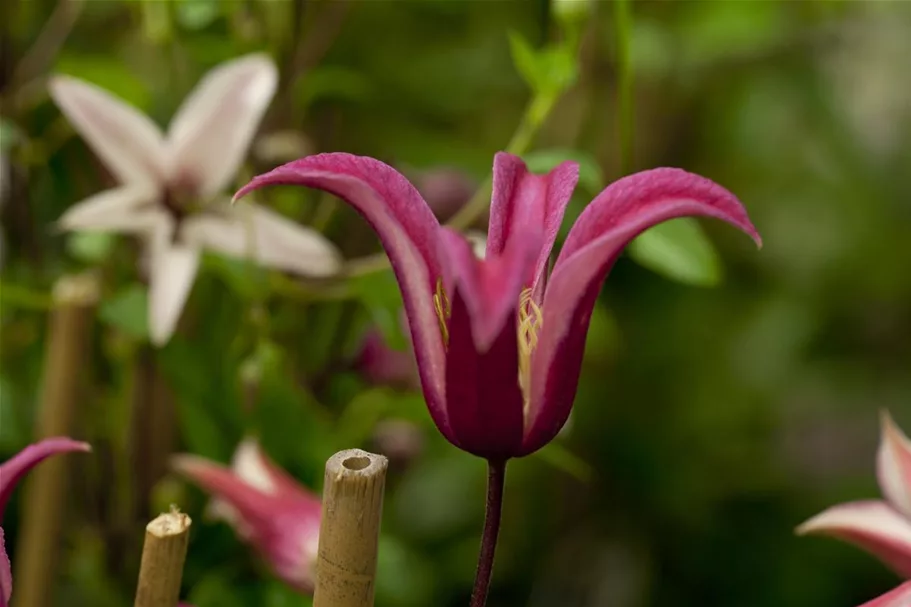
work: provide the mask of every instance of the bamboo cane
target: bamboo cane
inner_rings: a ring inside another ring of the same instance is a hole
[[[135,598],[134,607],[177,607],[179,598],[183,569],[188,547],[189,531],[192,520],[173,506],[169,513],[162,514],[147,525]]]
[[[36,419],[36,437],[43,438],[77,434],[76,426],[85,365],[89,353],[92,324],[100,293],[97,277],[92,274],[65,275],[56,282],[52,295],[53,306],[49,321],[42,395]],[[30,474],[23,490],[23,520],[16,552],[16,604],[25,607],[44,607],[52,604],[59,557],[67,498],[70,462],[68,458],[51,458]]]
[[[338,452],[327,461],[325,473],[314,601],[314,607],[372,607],[374,603],[375,580],[379,534],[386,474],[388,461],[386,457],[355,449]]]

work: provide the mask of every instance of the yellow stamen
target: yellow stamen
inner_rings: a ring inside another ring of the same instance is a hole
[[[445,346],[448,346],[449,336],[447,322],[451,315],[451,303],[443,287],[441,277],[436,284],[436,291],[433,297],[434,308],[436,312],[439,321],[442,338]]]
[[[538,334],[543,324],[543,315],[541,309],[533,299],[531,288],[524,288],[520,295],[518,311],[518,328],[519,384],[525,398],[526,409],[529,400],[530,382],[530,371],[531,355],[538,343]]]

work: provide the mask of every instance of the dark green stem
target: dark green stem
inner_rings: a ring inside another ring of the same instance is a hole
[[[485,607],[493,568],[496,547],[501,520],[506,461],[489,461],[486,509],[486,515],[480,550],[479,559],[475,582],[469,607]]]

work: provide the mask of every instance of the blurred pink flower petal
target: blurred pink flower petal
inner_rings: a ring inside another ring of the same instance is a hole
[[[797,530],[797,534],[825,534],[850,542],[869,551],[904,577],[911,578],[911,521],[905,518],[887,503],[882,501],[872,500],[837,505],[826,510],[802,524]]]
[[[0,522],[2,522],[4,510],[17,484],[30,470],[49,457],[56,454],[77,451],[89,452],[91,448],[88,444],[63,437],[56,437],[43,440],[28,446],[9,460],[0,465]],[[12,591],[11,567],[9,559],[5,550],[3,531],[0,527],[0,607],[7,607]]]
[[[859,606],[860,607],[907,607],[911,606],[911,582],[906,582],[889,592],[871,601]]]
[[[136,109],[96,86],[65,75],[52,78],[49,87],[52,98],[121,185],[77,203],[58,220],[64,230],[91,231],[113,231],[144,236],[147,249],[151,248],[149,325],[152,342],[161,346],[171,337],[192,286],[201,249],[252,259],[265,266],[306,275],[325,276],[338,272],[342,264],[337,249],[318,233],[264,209],[250,205],[245,209],[226,209],[209,203],[231,180],[245,156],[261,120],[275,92],[278,77],[276,67],[265,54],[252,54],[221,64],[206,74],[177,111],[166,138],[152,121]],[[254,228],[249,231],[244,224],[248,221]]]
[[[254,547],[264,558],[279,578],[301,592],[312,593],[314,584],[314,568],[318,545],[321,504],[318,497],[304,488],[265,455],[255,440],[247,438],[238,446],[229,468],[197,456],[183,455],[174,458],[173,465],[176,470],[213,496],[209,511],[233,527],[240,538]]]
[[[5,549],[4,534],[2,527],[0,527],[0,607],[7,607],[12,591],[12,587],[11,564]]]
[[[879,481],[886,499],[854,502],[834,506],[808,520],[797,528],[797,534],[818,534],[829,535],[852,543],[872,553],[898,573],[906,578],[911,578],[911,519],[908,515],[907,502],[911,493],[911,453],[907,439],[893,422],[887,413],[883,413],[881,439],[877,459]]]
[[[901,430],[896,425],[887,412],[881,414],[882,436],[877,457],[877,471],[880,487],[884,495],[892,505],[907,517],[911,517],[911,443]]]

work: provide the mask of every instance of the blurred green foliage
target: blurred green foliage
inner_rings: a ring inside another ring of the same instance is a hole
[[[111,182],[47,97],[43,78],[50,72],[70,73],[109,89],[164,123],[200,76],[220,61],[254,50],[267,50],[281,67],[282,82],[260,136],[296,134],[305,150],[365,153],[417,172],[455,166],[482,183],[494,156],[530,121],[526,161],[541,172],[568,158],[581,162],[581,178],[560,237],[589,200],[623,170],[672,165],[701,173],[728,187],[744,201],[766,243],[759,254],[743,236],[711,222],[672,222],[641,237],[617,265],[593,318],[576,408],[563,436],[537,455],[510,464],[504,527],[490,605],[822,607],[859,605],[894,585],[894,577],[872,558],[838,542],[793,536],[793,527],[830,503],[876,495],[873,467],[879,407],[911,428],[911,85],[911,3],[812,0],[633,2],[627,49],[632,75],[632,158],[621,159],[616,22],[611,2],[592,2],[555,15],[547,2],[188,0],[87,1],[11,0],[1,8],[0,148],[11,164],[10,195],[3,208],[0,460],[27,444],[39,390],[50,285],[62,273],[95,267],[104,277],[104,300],[99,312],[82,432],[100,456],[75,463],[87,479],[99,478],[100,459],[122,459],[136,356],[147,340],[145,291],[138,278],[135,244],[123,237],[60,236],[50,226],[68,206]],[[369,273],[338,288],[301,283],[221,258],[207,257],[176,337],[153,357],[174,396],[183,450],[225,462],[246,432],[260,435],[267,452],[309,487],[319,488],[325,459],[340,448],[378,449],[375,430],[385,420],[407,420],[422,436],[421,450],[394,461],[388,488],[377,592],[377,607],[467,604],[483,514],[484,464],[443,442],[416,393],[368,385],[353,364],[364,331],[376,326],[397,350],[407,347],[398,315],[400,296],[388,271]],[[195,519],[185,579],[185,597],[200,607],[308,605],[274,579],[225,525],[204,523],[205,495],[167,477],[156,499],[179,502]],[[138,556],[134,550],[120,563],[113,555],[110,512],[98,512],[93,492],[118,491],[129,471],[119,466],[114,477],[77,493],[57,602],[68,607],[130,605]],[[342,206],[301,189],[262,192],[263,201],[300,221],[320,225],[351,259],[379,251],[362,222]],[[255,146],[245,177],[292,158],[265,157]],[[19,510],[15,500],[3,523],[14,547]]]

